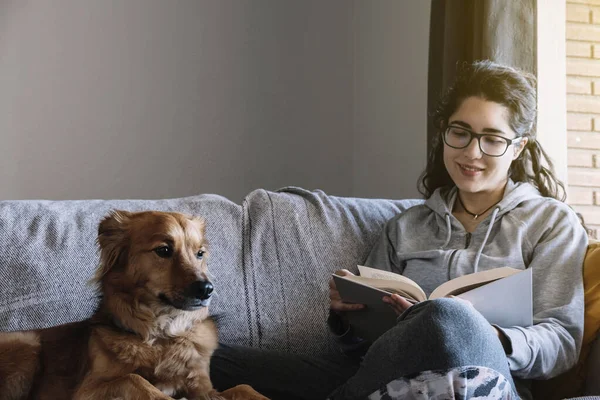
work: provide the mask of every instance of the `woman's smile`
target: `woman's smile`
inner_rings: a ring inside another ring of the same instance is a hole
[[[462,164],[457,162],[456,164],[457,164],[460,170],[464,176],[469,177],[476,177],[482,174],[485,168],[481,168],[473,165],[467,164]]]

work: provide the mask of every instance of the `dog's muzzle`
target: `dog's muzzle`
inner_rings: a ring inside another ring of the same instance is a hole
[[[187,287],[184,293],[185,300],[184,301],[185,304],[183,308],[190,309],[190,308],[207,307],[210,302],[211,296],[214,290],[213,284],[209,281],[196,281]]]
[[[209,281],[196,281],[187,287],[184,291],[172,296],[168,296],[162,293],[159,296],[160,300],[176,308],[184,310],[194,310],[202,307],[206,307],[210,304],[211,296],[214,290],[213,284]]]
[[[188,291],[188,297],[194,298],[200,300],[208,300],[211,296],[214,290],[213,284],[209,281],[196,281],[189,286]]]

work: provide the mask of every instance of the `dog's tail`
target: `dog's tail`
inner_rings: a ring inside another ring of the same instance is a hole
[[[12,333],[0,332],[0,400],[22,400],[27,399],[31,390],[36,373],[39,366],[39,359],[41,348],[40,338],[38,334],[34,332],[16,332]]]

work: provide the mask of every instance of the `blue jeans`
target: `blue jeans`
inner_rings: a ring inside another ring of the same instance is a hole
[[[273,399],[324,399],[328,397],[334,400],[362,399],[396,378],[423,371],[453,368],[463,366],[477,366],[490,368],[502,374],[516,391],[504,350],[492,326],[477,312],[471,307],[453,299],[438,299],[420,303],[410,308],[398,318],[397,324],[372,344],[361,362],[350,358],[324,359],[307,357],[256,349],[222,345],[215,353],[211,362],[211,376],[214,386],[221,390],[243,383],[249,384],[260,392]]]

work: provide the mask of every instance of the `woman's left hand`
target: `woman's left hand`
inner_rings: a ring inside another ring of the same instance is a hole
[[[383,297],[383,302],[391,306],[391,308],[395,311],[397,315],[401,315],[405,311],[413,305],[413,304],[408,301],[403,297],[397,294],[390,294],[392,295]]]

